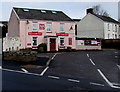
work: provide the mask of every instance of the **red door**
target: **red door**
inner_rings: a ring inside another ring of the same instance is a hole
[[[50,38],[50,51],[56,51],[56,39]]]

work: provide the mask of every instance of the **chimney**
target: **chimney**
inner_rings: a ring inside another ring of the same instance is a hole
[[[89,13],[93,14],[93,8],[88,8],[86,12],[88,14]]]

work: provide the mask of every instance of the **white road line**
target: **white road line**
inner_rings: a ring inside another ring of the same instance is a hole
[[[0,69],[2,69],[2,66],[0,66]]]
[[[114,52],[117,53],[119,52]]]
[[[40,75],[43,76],[45,72],[46,72],[49,67],[47,66],[42,72]]]
[[[120,84],[118,83],[111,83],[114,85],[120,86]]]
[[[120,65],[118,65],[117,66],[120,70]]]
[[[76,82],[81,82],[79,80],[69,79],[67,80],[69,81]]]
[[[22,71],[18,71],[7,69],[3,69],[2,67],[2,70],[9,71],[9,72],[13,72],[25,74],[32,75],[40,76],[40,74],[30,73],[29,72],[27,73]]]
[[[118,58],[118,56],[115,56],[115,58]]]
[[[96,64],[91,60],[93,59],[89,59],[94,66]]]
[[[58,53],[54,53],[56,54],[50,59],[48,61],[46,65],[48,66],[51,60],[53,60]]]
[[[102,70],[98,69],[97,70],[103,78],[109,85],[110,86],[112,87],[112,85],[109,81],[104,75],[101,71]]]
[[[105,76],[100,70],[101,69],[97,69],[100,74],[103,78],[108,84],[109,86],[113,88],[117,88],[120,89],[120,87],[113,85]]]
[[[104,75],[100,70],[101,69],[97,69],[100,74],[103,78],[109,85],[110,87],[115,88],[119,88],[120,90],[120,87],[116,86],[113,85]]]
[[[26,69],[22,68],[20,69],[22,70],[26,73],[28,73],[28,71]]]
[[[89,57],[89,54],[87,54],[87,57]]]
[[[90,84],[94,85],[103,86],[105,85],[103,84],[102,84],[90,82]]]
[[[57,54],[56,52],[55,55],[51,58],[54,59]]]
[[[59,77],[53,76],[48,76],[49,78],[60,79]]]

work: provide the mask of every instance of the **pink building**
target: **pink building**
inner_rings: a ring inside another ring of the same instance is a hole
[[[61,11],[47,10],[30,9],[22,8],[13,8],[11,14],[8,26],[8,37],[19,37],[20,41],[19,42],[19,49],[30,48],[36,49],[38,45],[42,43],[46,43],[47,45],[47,51],[57,51],[60,49],[65,49],[68,47],[72,47],[72,49],[74,49],[76,48],[75,31],[75,22],[69,17]],[[18,43],[17,44],[18,46]]]

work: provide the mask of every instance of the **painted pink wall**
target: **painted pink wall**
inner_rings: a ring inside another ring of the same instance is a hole
[[[27,46],[27,43],[32,43],[32,37],[38,37],[38,43],[41,44],[39,43],[44,43],[45,41],[44,35],[45,37],[45,35],[49,35],[56,36],[56,33],[61,33],[59,32],[60,28],[60,23],[64,23],[65,27],[64,25],[65,29],[64,27],[65,30],[65,33],[69,33],[69,36],[59,36],[58,39],[59,42],[60,37],[65,37],[65,46],[71,46],[74,50],[76,46],[75,37],[75,23],[73,22],[63,22],[49,21],[41,21],[33,20],[29,20],[29,24],[26,24],[26,21],[28,20],[21,20],[20,23],[20,34],[21,44],[21,48],[30,47],[32,46]],[[42,35],[39,36],[35,35],[28,35],[28,32],[32,32],[32,22],[37,22],[38,24],[38,32],[42,32]],[[52,22],[52,33],[47,33],[45,28],[45,30],[39,30],[39,24],[45,24],[45,27],[47,22]],[[68,39],[70,36],[73,40],[72,41],[72,45],[68,45]],[[69,30],[72,25],[73,25],[73,29],[74,30],[70,31]]]
[[[8,23],[8,36],[11,37],[19,37],[19,21],[13,10],[12,11],[9,22]]]

